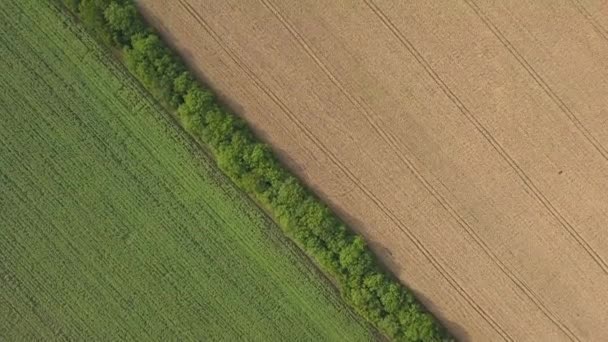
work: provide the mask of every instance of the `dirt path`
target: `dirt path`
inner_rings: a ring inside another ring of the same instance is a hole
[[[596,1],[512,1],[400,2],[381,0],[355,2],[297,1],[183,1],[139,0],[149,17],[214,88],[227,96],[234,109],[280,152],[284,161],[339,212],[353,228],[364,234],[382,260],[463,340],[608,340],[608,309],[604,304],[608,299],[608,133],[608,41],[599,29],[607,26],[596,12],[603,7]]]

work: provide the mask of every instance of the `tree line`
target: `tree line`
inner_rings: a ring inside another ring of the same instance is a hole
[[[184,128],[196,139],[210,148],[219,166],[236,184],[270,211],[282,229],[328,273],[333,276],[343,296],[357,312],[382,331],[396,340],[417,341],[438,341],[451,340],[450,336],[413,296],[411,292],[382,269],[361,237],[350,231],[329,209],[282,166],[267,145],[257,140],[243,120],[233,114],[219,103],[210,90],[195,79],[182,62],[142,18],[132,0],[60,0],[80,21],[85,28],[101,43],[119,50],[127,67],[153,95],[176,112]]]

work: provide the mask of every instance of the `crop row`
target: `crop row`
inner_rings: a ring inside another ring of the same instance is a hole
[[[86,28],[102,43],[119,50],[127,67],[151,93],[177,113],[185,129],[197,140],[207,146],[215,157],[219,166],[237,185],[263,205],[274,217],[290,237],[320,264],[325,271],[333,276],[344,297],[360,314],[386,334],[397,340],[422,341],[438,341],[450,339],[448,334],[414,297],[411,292],[380,267],[362,238],[352,232],[322,203],[295,178],[282,167],[268,146],[258,141],[244,122],[218,103],[212,93],[195,80],[185,66],[141,17],[132,0],[61,0],[76,15]]]

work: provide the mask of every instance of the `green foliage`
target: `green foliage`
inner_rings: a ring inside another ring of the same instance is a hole
[[[143,22],[137,15],[131,1],[104,1],[82,0],[80,14],[85,25],[93,31],[110,32],[110,37],[124,48],[124,58],[128,67],[146,87],[176,110],[183,125],[190,134],[208,146],[216,158],[219,166],[237,185],[266,206],[284,230],[338,281],[344,296],[359,313],[388,335],[399,340],[422,341],[438,341],[450,338],[439,325],[413,298],[409,291],[380,269],[362,238],[351,233],[330,210],[303,187],[301,183],[283,169],[266,145],[259,143],[241,119],[226,110],[217,103],[210,91],[198,86],[182,64],[171,52],[156,34],[149,33],[139,25]]]
[[[147,87],[160,96],[162,100],[173,106],[182,103],[182,98],[174,90],[176,80],[181,77],[178,82],[180,87],[184,83],[183,78],[184,67],[179,63],[177,63],[168,49],[156,34],[144,34],[138,33],[131,37],[131,46],[124,46],[124,53],[125,61],[128,67],[142,82]]]
[[[111,2],[105,10],[104,13],[104,17],[111,32],[113,40],[115,43],[121,46],[125,46],[130,45],[131,37],[137,35],[144,35],[146,32],[146,28],[137,11],[135,5],[130,3],[122,4],[115,2]]]
[[[212,99],[213,95],[209,92],[198,88],[195,82],[188,71],[184,71],[174,79],[173,86],[173,95],[171,100],[175,107],[186,102],[186,96],[192,92],[196,91],[203,94],[193,94],[190,96],[209,96],[209,103],[213,103]],[[198,109],[198,113],[205,113],[207,108],[202,107]],[[193,107],[188,109],[193,113],[194,113]]]
[[[174,85],[177,93],[185,93],[186,89],[190,88],[184,97],[183,95],[183,104],[178,108],[177,112],[185,129],[190,133],[198,136],[202,134],[202,130],[204,117],[201,113],[205,113],[211,109],[214,104],[213,95],[209,92],[201,89],[193,85],[189,79],[182,74],[175,80]]]

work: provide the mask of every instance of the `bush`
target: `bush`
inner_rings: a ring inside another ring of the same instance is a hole
[[[362,238],[347,230],[343,223],[323,204],[308,191],[278,163],[268,146],[257,141],[243,121],[220,106],[210,91],[200,87],[182,63],[176,58],[159,37],[148,29],[131,0],[61,0],[65,6],[79,16],[82,22],[101,42],[123,50],[126,66],[142,83],[153,94],[176,111],[183,126],[194,138],[208,146],[216,158],[219,166],[237,185],[267,207],[283,229],[329,273],[334,276],[346,300],[364,317],[388,335],[398,340],[419,341],[437,341],[450,339],[447,334],[413,297],[408,290],[380,269]]]
[[[153,92],[161,97],[162,101],[174,107],[181,105],[183,95],[175,91],[175,83],[188,82],[183,80],[184,66],[176,61],[172,54],[157,35],[149,33],[147,34],[138,33],[130,37],[130,46],[125,46],[124,51],[124,57],[128,68],[141,80],[144,85]]]
[[[122,4],[115,2],[111,2],[104,11],[104,17],[106,21],[114,43],[122,47],[128,46],[131,42],[131,37],[138,35],[144,35],[148,32],[144,23],[139,16],[135,5],[130,3]]]

